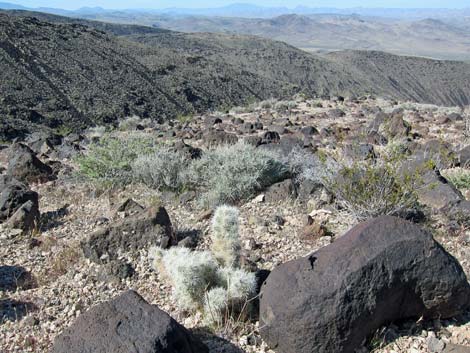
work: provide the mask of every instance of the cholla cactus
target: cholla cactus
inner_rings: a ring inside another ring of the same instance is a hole
[[[229,268],[221,268],[217,271],[219,286],[212,289],[206,293],[204,300],[204,319],[207,324],[216,327],[221,327],[226,320],[231,320],[238,319],[246,315],[250,310],[250,300],[254,297],[256,290],[256,279],[254,274],[245,271],[241,269]]]
[[[239,221],[238,223],[239,212],[237,208],[224,205],[216,209],[212,222],[212,235],[211,233],[212,243],[211,250],[217,260],[222,266],[231,267],[235,267],[239,264],[240,250],[241,248],[239,234]]]
[[[220,327],[226,317],[229,306],[228,299],[229,301],[228,293],[227,289],[220,287],[216,287],[207,292],[204,299],[204,309],[203,314],[205,323],[213,326]]]
[[[154,269],[158,269],[163,268],[167,276],[173,285],[173,294],[179,305],[186,310],[194,310],[202,307],[204,300],[204,293],[211,288],[217,283],[217,273],[218,265],[210,252],[205,251],[197,252],[193,252],[186,248],[175,247],[166,251],[162,251],[160,256],[158,252],[152,251],[151,253]]]
[[[232,300],[247,300],[254,296],[256,289],[256,278],[254,273],[250,273],[242,269],[228,268],[220,268],[217,273],[221,286],[227,288],[228,297]]]
[[[154,247],[150,249],[149,256],[152,267],[158,272],[164,273],[173,286],[173,293],[178,304],[185,310],[202,310],[206,324],[219,328],[229,321],[237,320],[246,318],[246,314],[250,309],[250,301],[256,293],[256,280],[255,275],[237,267],[241,248],[238,230],[238,211],[235,207],[221,206],[216,210],[212,224],[212,253],[207,251],[192,251],[186,248],[176,247],[165,250]]]

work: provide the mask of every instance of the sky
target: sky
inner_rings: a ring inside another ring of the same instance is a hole
[[[339,8],[362,7],[401,8],[465,8],[470,7],[470,0],[449,0],[445,1],[439,0],[340,0],[293,0],[289,1],[271,0],[244,1],[230,0],[156,0],[77,0],[73,1],[59,0],[0,0],[3,2],[9,2],[29,7],[49,7],[67,9],[76,9],[82,7],[93,7],[97,6],[110,9],[137,8],[151,8],[158,9],[172,7],[186,8],[209,7],[219,7],[238,2],[243,2],[255,4],[261,6],[280,6],[292,8],[298,5],[313,7],[335,7]]]

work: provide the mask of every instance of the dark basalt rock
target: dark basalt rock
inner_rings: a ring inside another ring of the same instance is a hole
[[[35,224],[39,221],[39,211],[38,194],[35,192],[28,189],[27,186],[13,179],[7,178],[2,178],[5,179],[0,182],[0,223],[8,221],[11,221],[11,226],[25,230],[32,229]],[[9,219],[13,217],[13,221]]]
[[[51,351],[53,353],[127,353],[133,352],[146,353],[207,353],[208,349],[203,343],[167,314],[156,306],[148,304],[139,294],[131,290],[107,302],[97,305],[82,315],[68,328],[56,338]]]
[[[150,208],[138,213],[118,221],[93,233],[85,240],[80,243],[85,256],[95,262],[98,263],[116,259],[120,252],[131,252],[140,250],[153,245],[167,247],[176,243],[170,219],[167,212],[162,206],[157,209]]]
[[[55,178],[52,168],[51,168],[38,159],[33,151],[26,145],[19,143],[15,143],[8,149],[9,161],[7,170],[7,174],[16,179],[22,182],[28,183],[45,182]]]
[[[260,309],[260,331],[264,340],[279,353],[333,353],[352,353],[381,326],[397,320],[422,317],[426,319],[439,318],[449,318],[467,309],[470,303],[470,286],[460,264],[434,240],[431,234],[408,222],[394,217],[384,216],[359,224],[332,244],[321,249],[306,257],[283,264],[271,273],[261,290]]]

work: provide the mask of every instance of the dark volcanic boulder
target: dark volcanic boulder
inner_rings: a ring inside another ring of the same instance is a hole
[[[26,231],[33,230],[38,224],[40,219],[40,215],[39,210],[37,204],[32,201],[27,201],[11,216],[5,224],[10,228],[15,229],[20,229]]]
[[[97,305],[79,317],[73,324],[57,337],[52,348],[51,353],[129,353],[133,352],[146,353],[208,353],[207,347],[166,313],[155,306],[148,303],[134,291],[128,291],[110,301]]]
[[[460,264],[434,240],[431,234],[404,220],[389,216],[384,216],[360,224],[333,243],[304,258],[282,264],[271,273],[261,290],[260,309],[260,323],[262,338],[279,353],[352,353],[372,334],[381,326],[399,319],[414,318],[449,318],[468,308],[470,303],[470,286]]]
[[[0,183],[0,223],[7,221],[11,217],[15,215],[15,224],[18,224],[18,219],[20,218],[20,214],[26,215],[27,224],[24,225],[26,226],[39,220],[39,213],[38,194],[35,192],[30,190],[23,184],[15,180],[4,180],[5,184]],[[26,227],[19,227],[26,230]]]
[[[19,181],[28,183],[43,182],[54,179],[53,170],[37,158],[33,151],[25,145],[20,143],[15,143],[10,147],[8,152],[9,156],[9,162],[7,172],[7,174],[19,180]]]
[[[154,245],[165,247],[176,242],[173,231],[170,219],[167,212],[162,206],[157,209],[150,208],[136,214],[129,216],[91,234],[86,240],[82,241],[81,246],[85,256],[95,262],[99,263],[106,259],[115,259],[122,252],[134,252],[148,247]]]

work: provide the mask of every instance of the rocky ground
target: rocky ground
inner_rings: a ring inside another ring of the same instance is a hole
[[[0,232],[0,309],[3,316],[0,326],[0,351],[5,352],[47,352],[55,338],[81,314],[94,305],[112,298],[127,289],[134,289],[150,303],[156,304],[183,325],[196,331],[213,352],[271,352],[260,336],[257,322],[227,328],[215,333],[201,331],[202,317],[180,311],[171,295],[171,287],[161,276],[150,268],[146,248],[137,253],[121,253],[117,268],[95,264],[83,256],[79,243],[98,228],[124,216],[115,211],[125,200],[131,198],[146,207],[162,205],[166,208],[174,228],[181,235],[195,234],[199,240],[197,248],[207,248],[210,214],[200,208],[190,194],[185,197],[156,191],[140,185],[104,191],[73,177],[74,161],[61,157],[59,177],[55,180],[31,184],[31,189],[39,194],[40,224],[35,230],[24,235],[3,227]],[[407,134],[410,143],[425,145],[431,141],[438,141],[451,151],[461,151],[468,143],[465,136],[465,113],[458,108],[447,108],[394,102],[372,98],[354,101],[338,99],[307,101],[300,99],[286,110],[273,108],[239,109],[227,114],[198,117],[174,124],[159,125],[138,133],[156,135],[162,139],[173,141],[182,140],[195,147],[205,147],[209,142],[227,138],[227,133],[252,140],[266,139],[266,131],[275,131],[281,139],[297,138],[309,149],[340,150],[340,146],[369,142],[377,152],[384,148],[374,141],[372,135],[363,133],[380,112],[399,112],[412,128]],[[332,242],[357,223],[354,219],[314,200],[305,202],[286,197],[282,191],[268,191],[240,205],[241,237],[246,261],[257,268],[271,270],[279,264],[308,254]],[[470,347],[470,312],[450,320],[409,321],[392,324],[379,330],[364,351],[387,352],[442,352],[446,343]],[[434,212],[424,226],[432,230],[435,237],[461,264],[466,274],[470,277],[470,232],[466,229],[452,229],[439,212]],[[326,220],[328,234],[320,237],[312,236],[307,224],[309,216]],[[1,152],[2,169],[7,170],[6,149]],[[45,151],[39,158],[47,161]],[[465,157],[457,154],[457,159]]]

